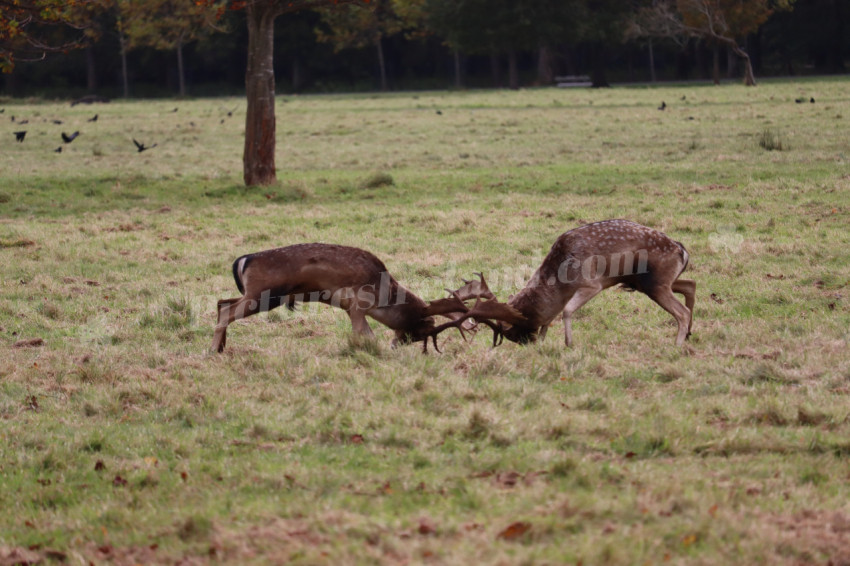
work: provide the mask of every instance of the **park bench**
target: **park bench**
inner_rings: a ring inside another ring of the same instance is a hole
[[[588,75],[567,75],[563,76],[558,76],[554,77],[556,86],[560,88],[579,87],[588,87],[592,86],[592,81]]]

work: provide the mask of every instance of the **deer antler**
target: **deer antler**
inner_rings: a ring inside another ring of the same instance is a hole
[[[518,311],[512,307],[495,299],[489,299],[483,300],[477,296],[476,302],[470,310],[464,303],[457,291],[453,291],[453,298],[443,299],[439,301],[450,301],[455,309],[462,305],[464,313],[453,320],[433,328],[424,342],[423,351],[427,351],[427,338],[431,338],[434,344],[434,348],[439,352],[436,337],[445,330],[453,327],[458,328],[465,341],[466,340],[461,324],[467,319],[472,318],[489,326],[494,332],[493,347],[501,343],[502,333],[502,322],[513,325],[525,320],[524,316]]]
[[[482,273],[478,272],[473,274],[479,277],[479,281],[463,279],[464,286],[454,291],[448,290],[450,294],[456,294],[461,301],[480,298],[487,299],[495,299],[495,295],[490,290],[486,282]]]

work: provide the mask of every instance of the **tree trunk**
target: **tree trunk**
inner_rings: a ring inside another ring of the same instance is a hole
[[[538,84],[547,86],[553,84],[554,80],[554,73],[553,69],[551,49],[546,46],[541,46],[538,51]]]
[[[304,80],[303,67],[299,57],[296,56],[292,58],[291,76],[292,90],[294,92],[300,92],[304,85]]]
[[[606,69],[607,63],[607,51],[605,45],[600,42],[596,42],[591,48],[592,69],[591,70],[591,80],[593,88],[605,88],[610,87],[607,77]]]
[[[720,46],[716,43],[712,43],[712,54],[713,58],[712,75],[713,81],[715,85],[720,85],[720,58],[719,54]]]
[[[382,92],[388,91],[388,83],[387,78],[385,56],[382,44],[381,38],[380,37],[376,39],[376,44],[378,57],[380,78],[380,88]]]
[[[122,69],[123,97],[125,98],[129,98],[129,84],[128,75],[127,60],[126,37],[122,34],[119,38]]]
[[[179,96],[182,98],[186,96],[185,76],[184,72],[183,47],[182,41],[178,41],[176,46],[178,67]]]
[[[463,78],[462,65],[461,54],[456,48],[453,52],[455,82],[455,89],[463,89]]]
[[[95,93],[97,89],[97,82],[96,63],[94,50],[92,46],[87,46],[86,51],[87,84],[87,92],[91,93]]]
[[[756,84],[751,59],[747,53],[737,45],[737,43],[733,41],[730,45],[735,54],[743,60],[744,66],[744,84],[747,86],[755,86]]]
[[[494,88],[501,88],[501,73],[499,57],[495,52],[490,52],[490,62],[491,74]]]
[[[518,58],[515,50],[511,49],[508,53],[509,84],[509,88],[518,91],[519,87]]]
[[[274,32],[274,20],[276,15],[273,3],[269,2],[261,3],[250,2],[246,5],[248,32],[248,44],[246,78],[246,90],[247,102],[245,140],[243,159],[243,173],[244,181],[247,186],[268,185],[276,183],[275,150],[275,84],[273,62]]]
[[[651,36],[648,41],[648,49],[650,72],[650,79],[652,83],[656,83],[657,79],[655,65],[654,52],[654,48]]]

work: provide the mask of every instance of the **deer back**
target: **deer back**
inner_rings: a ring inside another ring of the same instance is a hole
[[[357,248],[329,244],[311,243],[294,245],[258,252],[240,257],[234,263],[234,276],[239,287],[248,291],[270,291],[274,294],[292,294],[322,291],[335,291],[342,288],[380,284],[382,273],[386,273],[392,283],[397,284],[388,273],[383,263],[371,253]]]
[[[524,288],[508,302],[527,317],[530,328],[546,324],[561,312],[565,303],[578,287],[586,285],[597,286],[603,289],[618,284],[644,292],[653,286],[673,283],[688,264],[688,255],[683,245],[661,232],[627,220],[607,220],[580,226],[559,236],[540,266]]]

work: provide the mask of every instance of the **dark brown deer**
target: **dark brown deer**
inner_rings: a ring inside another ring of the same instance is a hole
[[[520,343],[534,342],[544,338],[548,327],[559,314],[563,315],[566,346],[572,345],[571,317],[576,311],[601,291],[617,284],[644,293],[674,317],[678,324],[677,345],[682,345],[691,332],[696,285],[693,280],[678,279],[689,263],[689,255],[683,245],[659,231],[625,220],[608,220],[585,225],[562,234],[524,288],[509,299],[507,305],[516,309],[526,320],[513,324],[499,323],[496,327],[508,340]],[[468,282],[457,292],[462,299],[474,297],[493,298],[482,276],[480,282]],[[684,295],[685,306],[675,298],[674,292]]]
[[[312,243],[294,245],[241,256],[233,264],[233,276],[242,297],[219,300],[217,306],[217,320],[211,350],[221,352],[225,347],[227,326],[234,321],[284,305],[292,311],[298,302],[318,302],[341,308],[347,312],[355,334],[370,337],[374,336],[366,318],[368,316],[394,330],[396,335],[392,345],[423,341],[423,349],[427,349],[427,341],[431,337],[437,350],[436,336],[442,331],[456,326],[463,333],[463,325],[470,318],[485,322],[496,330],[495,323],[483,318],[487,316],[513,323],[523,320],[511,308],[496,302],[480,302],[481,307],[469,309],[456,295],[427,303],[401,285],[391,276],[382,262],[370,252],[357,248],[330,244]],[[438,315],[449,317],[451,321],[437,326],[434,319]]]

